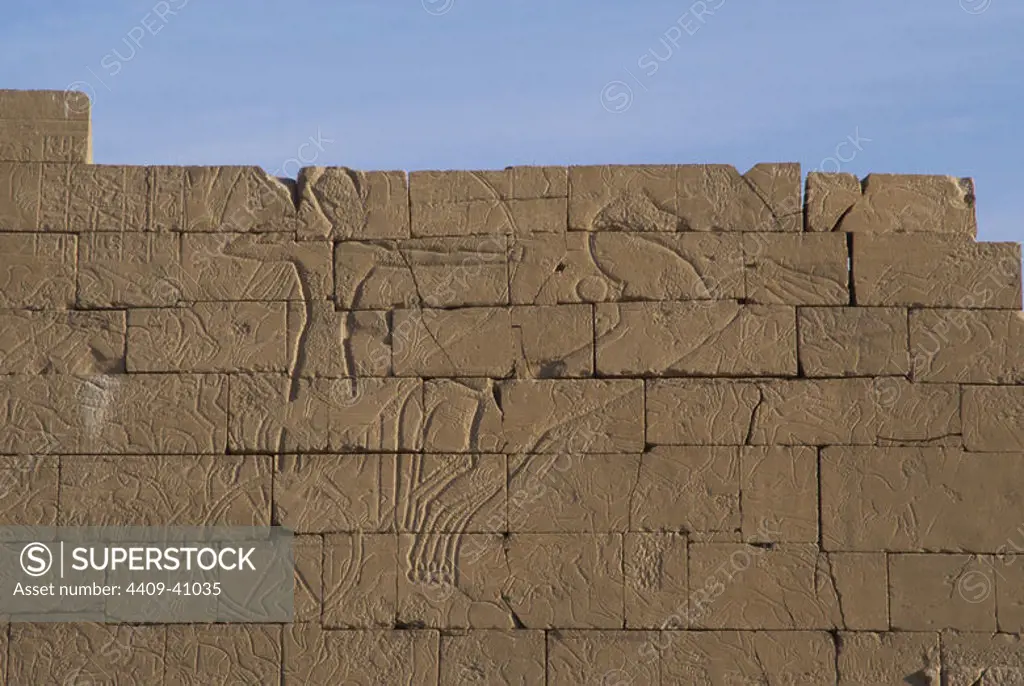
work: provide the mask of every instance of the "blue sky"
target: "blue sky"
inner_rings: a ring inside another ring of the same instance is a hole
[[[348,0],[338,3],[188,0],[111,0],[101,3],[53,0],[11,5],[0,28],[0,87],[64,89],[73,84],[92,95],[95,162],[142,164],[255,164],[293,177],[299,156],[311,164],[376,169],[500,168],[512,164],[646,163],[731,163],[743,171],[758,161],[799,161],[808,170],[951,174],[976,178],[982,239],[1024,241],[1024,4],[1018,0],[933,0],[755,3],[732,0],[625,2],[621,0]]]

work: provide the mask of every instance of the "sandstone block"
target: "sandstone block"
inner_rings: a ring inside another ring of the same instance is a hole
[[[808,377],[899,376],[910,372],[910,356],[908,350],[908,310],[896,308],[841,307],[808,307],[799,309],[800,365]]]
[[[272,177],[261,168],[252,166],[233,166],[211,167],[194,166],[190,167],[149,167],[151,191],[154,198],[151,221],[156,229],[196,232],[215,232],[236,233],[293,231],[296,225],[296,212],[292,189],[279,179]],[[181,193],[181,202],[172,196]]]
[[[436,682],[439,667],[438,662],[439,635],[437,631],[394,630],[336,631],[325,630],[314,623],[284,626],[283,667],[284,684],[352,683],[367,686],[374,684],[428,684]]]
[[[248,680],[269,684],[280,678],[282,653],[281,627],[270,625],[172,625],[167,627],[164,679],[165,683],[195,684],[204,683],[243,683]]]
[[[691,602],[690,610],[696,627],[715,629],[832,629],[841,627],[842,618],[834,581],[829,573],[827,556],[811,544],[779,544],[768,549],[740,544],[718,543],[691,544],[689,551]]]
[[[638,531],[691,532],[711,532],[734,531],[740,527],[740,462],[738,449],[694,446],[657,446],[641,455],[639,468],[628,482],[634,484],[630,492],[631,530]]]
[[[874,379],[875,404],[878,441],[878,445],[946,445],[958,447],[962,445],[961,396],[960,387],[953,385],[912,383],[900,377],[882,378]]]
[[[511,316],[508,308],[466,308],[453,310],[418,309],[393,311],[392,341],[394,370],[397,376],[418,376],[423,377],[454,376],[500,378],[510,376],[514,367],[514,360]]]
[[[947,629],[966,631],[996,631],[996,598],[991,578],[984,571],[989,564],[984,557],[952,554],[896,554],[889,556],[889,581],[891,628],[895,630],[918,631],[931,631]]]
[[[441,637],[440,650],[440,682],[446,684],[463,684],[489,677],[498,683],[517,684],[535,684],[544,683],[546,678],[546,658],[545,635],[543,631],[526,631],[474,630],[460,633],[447,633]]]
[[[293,361],[299,373],[304,376],[338,378],[383,377],[392,375],[392,359],[391,334],[386,311],[336,311],[331,301],[314,301],[305,304],[290,303],[288,317],[289,361]]]
[[[1024,384],[1024,313],[1010,311],[944,310],[912,310],[910,314],[910,341],[915,381],[985,384]]]
[[[33,162],[92,163],[89,98],[85,93],[69,91],[30,91],[0,90],[0,162]]]
[[[646,437],[648,442],[655,444],[710,445],[741,445],[747,442],[755,409],[762,400],[757,384],[727,381],[681,380],[647,380],[646,385]]]
[[[73,306],[75,299],[77,237],[72,235],[18,234],[0,234],[0,308],[65,309]],[[0,214],[0,229],[9,230],[3,222],[4,217]],[[1,214],[4,206],[0,204]]]
[[[57,526],[59,479],[59,458],[54,456],[26,455],[0,456],[0,526]]]
[[[412,235],[418,237],[524,234],[539,233],[563,233],[566,229],[567,199],[561,198],[512,199],[504,200],[496,198],[491,199],[413,203],[412,208]],[[413,172],[414,178],[420,172]]]
[[[512,166],[499,170],[465,171],[461,170],[441,171],[419,171],[410,173],[411,200],[416,204],[435,204],[490,200],[518,200],[544,198],[567,198],[567,168],[556,166]]]
[[[943,660],[943,678],[951,686],[997,686],[1019,682],[1024,678],[1024,641],[1020,635],[983,633],[948,632],[942,634],[941,641]]]
[[[325,628],[363,629],[368,628],[391,628],[395,625],[397,600],[396,596],[398,559],[397,539],[394,534],[358,533],[327,534],[323,540],[323,606],[322,623]]]
[[[38,684],[56,684],[101,683],[116,673],[121,683],[136,686],[163,682],[167,654],[165,642],[167,628],[160,626],[136,626],[83,623],[13,623],[9,628],[7,678],[9,683]]]
[[[387,532],[395,530],[395,519],[397,460],[395,455],[380,454],[376,455],[283,455],[278,458],[274,479],[274,502],[279,523],[298,532],[326,533],[341,532]]]
[[[796,316],[793,308],[778,306],[744,306],[730,300],[706,304],[673,302],[606,304],[596,306],[595,322],[597,373],[606,376],[646,376],[669,375],[719,376],[795,376],[797,372]]]
[[[871,306],[896,306],[974,309],[1021,309],[1021,247],[1015,243],[976,243],[962,237],[951,236],[899,235],[878,235],[860,234],[853,237],[852,268],[857,304]]]
[[[938,684],[941,671],[939,637],[936,633],[891,632],[881,633],[857,632],[853,633],[839,632],[838,654],[839,686],[888,686],[892,684],[909,683]]]
[[[70,165],[48,164],[42,166],[38,228],[49,231],[89,232],[93,231],[116,232],[129,232],[144,231],[147,227],[148,195],[148,168],[136,166],[79,164]]]
[[[511,380],[498,384],[500,403],[503,412],[502,426],[507,451],[525,453],[553,453],[566,452],[573,454],[590,452],[619,453],[639,452],[643,447],[643,384],[638,380],[605,381],[601,380]]]
[[[509,493],[516,500],[510,500],[508,527],[510,531],[536,533],[590,532],[594,533],[623,532],[629,529],[632,491],[625,486],[635,482],[640,455],[601,455],[537,454],[509,456],[508,472]]]
[[[809,447],[751,447],[740,450],[740,492],[742,519],[743,540],[750,543],[797,542],[814,543],[818,541],[818,451]],[[770,540],[765,540],[765,533],[774,532]]]
[[[996,452],[1011,451],[1019,453],[1024,450],[1024,386],[989,387],[985,386],[965,386],[963,390],[963,424],[964,444],[967,450],[981,452]]]
[[[7,232],[21,232],[38,231],[40,227],[40,194],[49,190],[42,186],[42,165],[0,161],[0,230]]]
[[[840,219],[861,199],[862,194],[861,181],[853,174],[812,171],[807,174],[805,188],[805,230],[811,232],[838,231]]]
[[[779,235],[748,233],[743,236],[746,282],[746,297],[749,302],[767,304],[816,305],[844,305],[850,303],[848,253],[845,236],[808,234]]]
[[[838,595],[843,626],[851,630],[886,631],[889,627],[888,588],[887,580],[888,576],[887,559],[885,553],[830,553],[827,558],[832,578]]]
[[[506,456],[493,454],[453,455],[402,454],[398,458],[398,472],[396,482],[398,510],[397,523],[399,532],[435,532],[446,533],[483,532],[506,532],[507,482]]]
[[[294,536],[292,542],[295,569],[294,580],[294,622],[321,622],[323,593],[323,537],[318,535]]]
[[[373,243],[353,241],[338,242],[335,251],[335,296],[337,306],[342,309],[387,309],[393,307],[414,307],[447,308],[476,305],[489,306],[509,304],[507,240],[504,236],[490,236],[486,238],[435,238]]]
[[[703,684],[727,686],[733,684],[832,684],[836,681],[834,644],[828,633],[807,631],[680,631],[663,633],[662,684]]]
[[[0,374],[39,374],[54,373],[86,376],[94,374],[116,373],[124,370],[125,358],[125,313],[110,311],[101,312],[0,310]]]
[[[875,444],[878,431],[878,417],[872,380],[851,379],[847,380],[798,380],[765,384],[760,387],[759,409],[752,415],[749,443],[755,445]]]
[[[299,203],[298,210],[298,238],[328,238],[334,240],[350,240],[401,239],[410,237],[409,192],[405,171],[359,171],[342,167],[307,167],[300,170],[298,180]]]
[[[1007,554],[1007,550],[1012,547],[1013,551],[1019,551],[1020,525],[1008,540],[1009,545],[1004,545],[991,560],[991,568],[984,574],[994,584],[996,592],[996,609],[998,630],[1002,632],[1015,633],[1024,632],[1024,568],[1024,556],[1017,554]],[[985,584],[979,584],[979,590],[985,588]]]
[[[688,592],[687,581],[687,538],[681,534],[673,533],[627,533],[624,537],[624,556],[626,627],[630,629],[652,629],[683,628],[686,624]]]
[[[556,306],[521,306],[511,308],[511,320],[516,376],[522,378],[570,378],[589,377],[593,375],[594,344],[593,309],[588,304]]]
[[[576,684],[613,684],[632,683],[655,684],[660,683],[659,662],[645,659],[640,649],[654,639],[655,633],[640,631],[566,631],[548,634],[548,683],[552,686],[568,686]]]
[[[506,587],[506,602],[525,628],[615,629],[623,627],[624,617],[623,611],[622,538],[617,534],[577,535],[567,534],[512,534],[508,539],[506,551],[508,570],[511,581]]]
[[[461,379],[432,379],[424,381],[424,451],[429,452],[496,452],[504,449],[505,441],[502,425],[502,410],[498,403],[498,384],[490,379],[480,378],[465,378]]]
[[[727,165],[659,165],[581,166],[569,168],[569,230],[683,231],[800,231],[800,169],[798,164],[758,164],[741,177],[734,167]]]

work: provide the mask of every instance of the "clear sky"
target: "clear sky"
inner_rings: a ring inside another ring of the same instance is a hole
[[[975,177],[982,239],[1024,241],[1024,2],[1017,0],[863,0],[857,2],[694,0],[355,0],[308,2],[205,0],[107,0],[103,2],[52,0],[6,6],[0,33],[0,88],[85,89],[93,98],[95,162],[142,164],[258,164],[281,176],[294,176],[299,162],[369,169],[499,168],[512,164],[645,163],[731,163],[743,171],[758,161],[800,161],[805,171],[936,173]]]

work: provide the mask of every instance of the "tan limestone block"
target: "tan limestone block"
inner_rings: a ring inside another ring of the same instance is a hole
[[[522,453],[581,453],[588,452],[620,453],[639,452],[643,447],[643,383],[637,380],[513,380],[502,382],[498,385],[503,420],[502,425],[508,451]]]
[[[934,175],[892,174],[869,174],[862,182],[862,194],[845,212],[842,220],[831,229],[851,233],[898,233],[921,232],[954,235],[974,238],[977,234],[977,222],[975,214],[975,195],[973,179]]]
[[[800,380],[773,382],[762,385],[759,407],[751,421],[750,444],[757,445],[875,444],[877,435],[878,419],[873,383],[870,379],[844,379],[840,380]]]
[[[19,90],[0,90],[0,161],[33,162],[92,163],[90,119],[90,99],[85,93],[73,91]]]
[[[897,377],[885,378],[874,379],[878,445],[946,445],[958,447],[962,445],[961,398],[960,387],[953,385],[912,383],[903,378]]]
[[[361,631],[325,630],[315,623],[284,626],[283,657],[283,671],[285,685],[342,683],[357,686],[375,686],[379,684],[434,684],[437,680],[439,635],[436,631],[394,630],[367,630]]]
[[[129,309],[127,321],[127,367],[129,372],[284,372],[288,369],[287,306],[282,302],[197,303],[185,308]]]
[[[1020,523],[1020,504],[1016,486],[1024,475],[1019,453],[991,454],[968,453],[949,448],[914,448],[828,447],[823,450],[821,472],[823,545],[830,550],[917,552],[956,552],[997,553]]]
[[[59,482],[59,458],[55,456],[29,455],[0,455],[0,526],[57,526]]]
[[[51,184],[44,186],[42,182],[43,165],[0,161],[0,230],[7,232],[26,232],[39,231],[41,227],[41,207],[44,197],[48,204],[61,206],[61,196],[54,197],[54,190]],[[68,227],[62,227],[62,231],[69,231]]]
[[[393,307],[415,307],[446,308],[475,305],[484,306],[505,305],[509,302],[507,238],[501,236],[491,236],[484,238],[434,238],[374,242],[342,241],[335,245],[335,298],[339,309],[387,309]]]
[[[788,235],[747,233],[743,237],[746,283],[746,298],[750,303],[805,305],[845,305],[850,303],[848,249],[844,235],[798,234]]]
[[[910,317],[910,343],[916,381],[987,384],[1024,384],[1024,313],[1011,311],[989,310],[926,310],[911,310]]]
[[[394,626],[397,606],[396,593],[398,570],[398,548],[395,534],[357,533],[326,534],[323,539],[323,611],[322,620],[324,628],[389,628]]]
[[[303,376],[318,377],[345,378],[390,376],[392,372],[392,351],[387,311],[336,311],[331,301],[315,301],[307,303],[290,302],[288,314],[288,359],[293,362]]]
[[[689,548],[691,616],[695,627],[715,629],[765,629],[769,630],[841,628],[842,618],[835,584],[829,572],[827,556],[813,544],[785,543],[768,548],[740,544],[718,543],[694,543]]]
[[[734,531],[740,528],[740,456],[737,448],[687,446],[657,446],[641,455],[639,468],[631,482],[635,484],[630,494],[631,519],[629,528],[634,531],[691,532]]]
[[[626,533],[624,537],[624,556],[626,627],[630,629],[651,629],[684,628],[688,609],[687,564],[687,540],[685,536],[675,533]]]
[[[498,683],[524,685],[546,683],[546,660],[545,633],[541,631],[470,630],[463,632],[449,632],[441,637],[440,652],[440,684],[460,684],[483,683],[488,679]]]
[[[863,306],[896,306],[974,309],[1021,309],[1021,246],[1016,243],[976,243],[963,237],[939,235],[890,235],[858,234],[853,237],[852,267],[857,304]]]
[[[757,543],[793,542],[814,543],[818,542],[818,455],[816,449],[808,447],[745,447],[740,450],[740,495],[743,537],[746,542]],[[769,531],[774,532],[770,537],[765,536]]]
[[[646,376],[669,375],[721,376],[795,376],[797,372],[797,342],[795,308],[779,306],[744,306],[730,300],[710,303],[680,303],[676,302],[601,304],[596,306],[595,319],[597,371],[601,376]]]
[[[455,376],[501,378],[510,376],[514,368],[514,360],[511,316],[508,308],[466,308],[453,310],[417,309],[392,311],[393,329],[392,335],[393,361],[396,376],[451,377]]]
[[[204,456],[179,455],[167,456],[70,456],[61,458],[60,489],[60,526],[270,526],[272,469],[269,456],[208,455]]]
[[[511,320],[516,376],[520,378],[576,378],[593,376],[594,337],[593,310],[591,306],[584,304],[557,306],[520,306],[511,308]]]
[[[215,683],[243,683],[250,681],[261,683],[271,683],[280,677],[282,654],[281,627],[272,625],[219,625],[171,625],[167,626],[164,682],[193,685]]]
[[[944,682],[950,686],[999,686],[1024,682],[1024,640],[1020,635],[990,633],[944,632],[941,637]]]
[[[398,456],[398,472],[395,480],[397,509],[396,521],[399,532],[486,533],[506,531],[507,479],[506,456],[494,454],[446,455],[403,454]]]
[[[594,533],[623,532],[629,529],[631,497],[633,493],[629,486],[635,484],[640,455],[604,455],[536,454],[509,456],[508,477],[510,498],[520,493],[532,496],[519,496],[519,500],[510,500],[508,529],[515,532],[548,533],[590,532]]]
[[[939,635],[935,633],[899,632],[871,633],[867,632],[839,632],[838,648],[839,686],[889,686],[893,684],[914,683],[915,678],[921,684],[938,685],[941,671]]]
[[[418,379],[360,379],[350,383],[346,380],[333,380],[330,384],[334,405],[330,425],[330,448],[341,452],[378,452],[415,451],[421,449],[423,434],[423,383]]]
[[[656,444],[711,445],[740,445],[748,442],[755,410],[761,401],[761,394],[757,384],[726,380],[647,380],[646,384],[646,437],[648,442]]]
[[[838,230],[840,219],[861,199],[862,193],[861,182],[854,174],[811,171],[807,174],[805,189],[806,204],[805,209],[805,230],[811,232],[833,231]]]
[[[69,165],[47,164],[42,167],[42,196],[40,206],[39,229],[49,231],[90,232],[130,232],[145,231],[147,224],[149,187],[147,167],[137,166],[77,164]]]
[[[171,215],[159,215],[165,228],[194,232],[214,232],[237,233],[294,231],[296,224],[296,211],[292,188],[279,179],[272,177],[262,168],[253,166],[193,166],[176,168],[164,167],[160,185],[168,190],[156,191],[159,198],[180,189],[183,198],[181,218]]]
[[[380,454],[376,455],[282,455],[277,460],[274,481],[274,502],[279,523],[298,532],[324,533],[365,531],[376,532],[395,531],[395,484],[397,465],[395,455]]]
[[[15,374],[72,374],[84,376],[95,374],[116,373],[124,370],[125,358],[125,313],[114,311],[101,312],[0,310],[0,373]]]
[[[507,539],[506,552],[509,577],[505,587],[506,601],[524,628],[595,629],[618,629],[624,625],[624,582],[622,568],[622,537],[618,534],[581,535],[577,534],[513,534]]]
[[[839,600],[843,627],[859,631],[886,631],[889,627],[888,588],[888,572],[886,553],[878,553],[829,553],[827,558]]]
[[[299,196],[298,217],[298,237],[303,238],[329,238],[333,240],[362,239],[401,239],[410,237],[409,192],[405,171],[361,171],[340,167],[307,167],[300,170],[297,183]]]
[[[502,411],[498,403],[498,384],[490,379],[480,378],[463,378],[459,379],[432,379],[424,381],[424,451],[429,452],[494,452],[503,450],[505,442],[502,426]]]
[[[127,306],[173,307],[185,299],[186,291],[183,265],[180,257],[182,245],[181,235],[168,233],[89,233],[80,235],[78,241],[77,308],[101,308]]]
[[[528,235],[534,233],[564,233],[566,229],[567,198],[502,199],[497,197],[482,199],[426,201],[414,200],[411,207],[412,235],[418,237],[462,236],[471,235]],[[412,172],[413,184],[422,181],[418,176],[429,172]],[[449,172],[453,174],[464,174],[467,172]]]
[[[808,377],[848,377],[906,375],[910,370],[910,355],[908,351],[908,310],[899,308],[839,307],[799,307],[800,365]]]
[[[999,452],[1010,451],[1020,453],[1024,448],[1024,386],[1005,386],[1001,387],[981,386],[964,386],[963,391],[963,422],[964,444],[968,450],[982,452]]]
[[[562,631],[548,634],[548,679],[546,683],[552,686],[568,686],[579,684],[656,684],[660,682],[659,661],[646,659],[641,649],[655,640],[656,633],[643,631]]]
[[[567,198],[567,168],[556,166],[511,166],[500,170],[482,170],[418,171],[410,173],[410,191],[412,203],[427,204],[456,203],[477,200],[516,200],[546,198]]]
[[[318,535],[299,535],[293,537],[292,542],[295,570],[293,579],[294,589],[294,622],[321,622],[323,593],[323,537]]]
[[[167,653],[165,642],[167,628],[162,626],[136,626],[84,623],[12,623],[9,628],[7,679],[10,684],[51,684],[108,683],[111,675],[116,673],[118,682],[131,686],[161,683],[164,678]]]
[[[968,631],[996,631],[996,596],[992,578],[986,572],[992,562],[990,557],[954,554],[891,554],[889,558],[889,583],[891,628],[896,630],[917,631],[931,631],[949,629]]]
[[[1019,524],[1017,528],[1008,535],[1008,545],[1003,545],[992,561],[991,568],[986,574],[994,583],[996,590],[996,607],[998,630],[1002,632],[1017,633],[1024,633],[1024,580],[1024,555],[1006,553],[1010,547],[1015,553],[1020,551],[1020,534],[1021,528]]]
[[[73,306],[75,301],[76,265],[78,250],[77,237],[72,235],[16,234],[0,234],[0,308],[65,309]],[[4,228],[0,216],[0,228]]]
[[[730,686],[734,684],[779,684],[822,685],[835,683],[835,646],[828,633],[807,631],[663,631],[662,684],[706,684],[710,686]]]

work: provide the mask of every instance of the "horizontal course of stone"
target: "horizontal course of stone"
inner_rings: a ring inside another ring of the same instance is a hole
[[[794,164],[758,164],[744,174],[727,165],[516,167],[494,171],[370,171],[307,167],[291,182],[250,167],[134,167],[89,164],[88,104],[51,93],[0,93],[0,525],[281,525],[296,532],[295,620],[290,624],[127,625],[10,623],[0,627],[0,678],[8,683],[253,684],[844,684],[1024,684],[1024,325],[1019,244],[977,242],[972,181],[943,176],[808,174]]]

